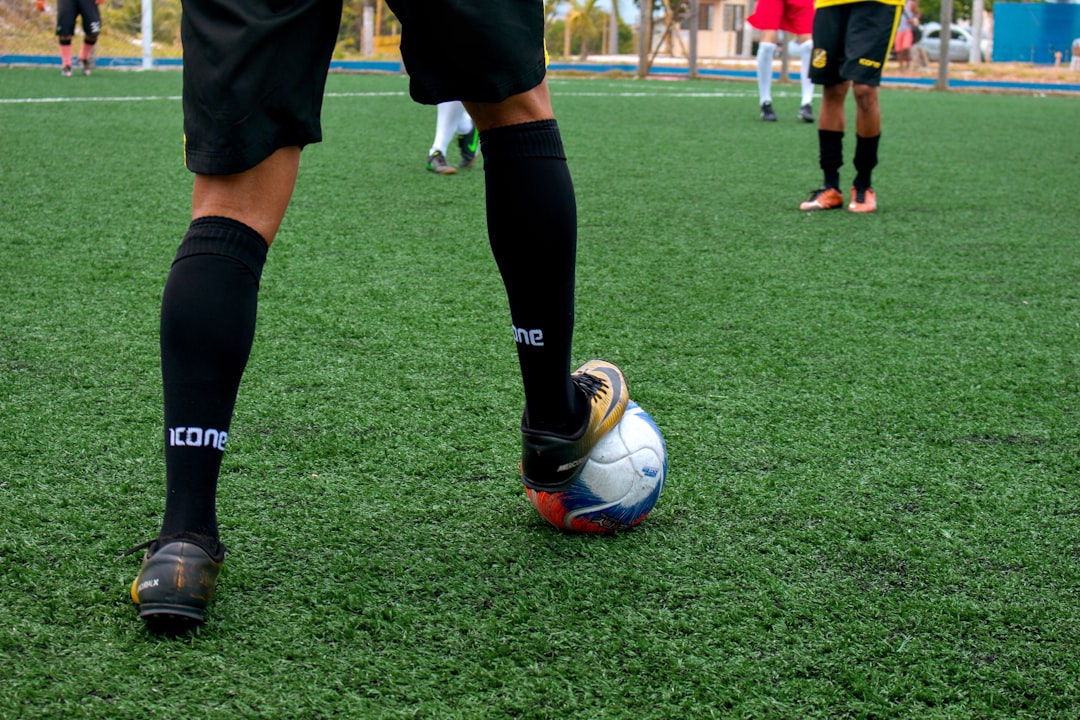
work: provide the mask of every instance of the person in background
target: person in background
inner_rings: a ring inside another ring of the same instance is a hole
[[[840,168],[843,163],[843,141],[846,123],[845,105],[848,92],[852,91],[856,104],[855,125],[854,179],[847,210],[854,213],[871,213],[877,211],[876,194],[872,185],[872,172],[878,162],[878,151],[881,132],[881,112],[878,92],[884,65],[887,59],[904,0],[817,0],[813,26],[813,51],[810,74],[814,83],[824,86],[818,124],[819,164],[823,174],[823,184],[800,204],[800,210],[809,211],[836,209],[844,206],[844,198],[840,188]]]
[[[72,76],[73,56],[72,45],[77,19],[81,17],[84,36],[78,59],[84,76],[89,76],[92,71],[95,46],[102,28],[101,16],[98,6],[104,0],[58,0],[56,34],[58,38],[63,76]],[[36,8],[43,13],[45,7],[45,0],[36,0]]]
[[[762,121],[772,122],[777,120],[771,94],[773,59],[779,36],[779,31],[794,35],[800,59],[800,71],[801,101],[797,117],[808,124],[815,121],[812,107],[813,87],[808,71],[810,64],[812,44],[811,38],[814,12],[814,0],[758,0],[753,13],[747,19],[750,25],[758,29],[761,35],[756,56],[760,114]]]
[[[437,119],[435,136],[427,158],[427,170],[439,174],[447,175],[456,174],[457,170],[469,168],[474,164],[479,148],[479,133],[463,104],[455,100],[437,104]],[[456,167],[450,164],[446,155],[450,141],[456,136],[461,156]]]
[[[901,13],[894,42],[894,48],[898,65],[900,71],[905,72],[911,68],[912,50],[914,43],[914,36],[915,30],[920,24],[921,15],[919,7],[918,0],[908,0],[905,4]]]

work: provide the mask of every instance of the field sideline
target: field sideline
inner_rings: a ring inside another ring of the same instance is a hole
[[[797,87],[774,87],[779,123],[759,122],[755,86],[744,82],[554,77],[551,86],[579,199],[577,363],[599,355],[625,368],[632,397],[654,417],[667,438],[671,475],[657,508],[639,529],[610,538],[569,537],[545,525],[530,507],[516,480],[521,397],[505,298],[485,237],[482,168],[445,178],[423,171],[436,113],[410,102],[402,76],[332,73],[324,106],[324,142],[305,149],[297,191],[262,278],[258,332],[225,456],[218,511],[229,556],[207,626],[179,642],[147,636],[126,593],[139,559],[116,556],[155,533],[164,502],[157,316],[165,275],[187,223],[192,176],[182,167],[180,73],[97,70],[91,78],[62,78],[53,69],[0,67],[0,477],[0,718],[762,718],[1075,719],[1080,700],[1080,192],[1079,99],[883,88],[881,162],[874,174],[880,209],[874,216],[799,213],[796,206],[819,181],[815,127],[796,122]],[[843,182],[850,183],[853,133],[848,131]]]

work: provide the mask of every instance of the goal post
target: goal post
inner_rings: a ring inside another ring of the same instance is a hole
[[[153,52],[152,48],[153,32],[153,4],[152,0],[142,0],[141,32],[142,48],[142,69],[146,70],[152,69],[153,63]]]

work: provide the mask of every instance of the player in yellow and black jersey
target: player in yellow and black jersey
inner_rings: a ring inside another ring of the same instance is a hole
[[[824,177],[822,186],[800,205],[800,210],[824,210],[844,207],[839,171],[843,163],[842,143],[846,125],[845,103],[848,91],[852,90],[856,105],[855,126],[856,143],[854,157],[855,175],[847,207],[850,212],[864,213],[876,211],[876,195],[871,182],[872,172],[878,161],[878,150],[881,131],[881,115],[878,90],[904,0],[817,0],[813,28],[813,48],[810,71],[812,82],[823,86],[821,109],[818,120],[819,160]]]

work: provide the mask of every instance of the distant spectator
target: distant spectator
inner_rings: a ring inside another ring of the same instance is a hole
[[[93,65],[94,50],[102,27],[101,16],[98,7],[104,0],[58,0],[56,33],[59,43],[59,48],[62,64],[62,75],[67,77],[72,75],[72,43],[77,19],[81,16],[84,37],[78,60],[84,76],[89,76]],[[43,12],[45,7],[44,0],[36,0],[37,9]]]
[[[915,41],[915,30],[920,27],[921,14],[919,7],[918,0],[908,0],[902,11],[898,26],[894,43],[898,65],[901,72],[911,69],[912,49]]]

